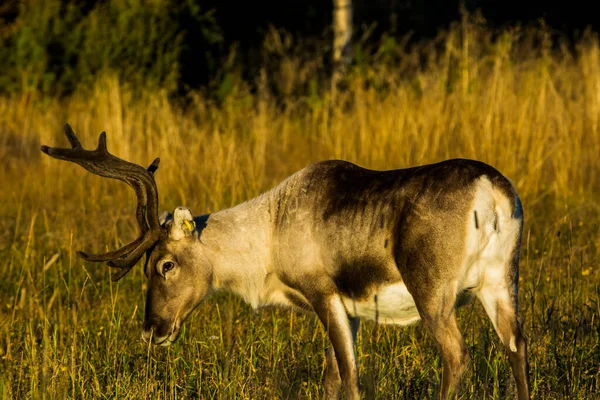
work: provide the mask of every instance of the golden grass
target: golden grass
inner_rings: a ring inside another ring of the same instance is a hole
[[[219,210],[255,196],[311,162],[338,157],[375,169],[401,168],[455,157],[476,158],[495,166],[513,181],[523,201],[526,219],[520,281],[521,315],[529,338],[532,391],[537,398],[593,398],[600,389],[599,259],[600,229],[599,185],[600,47],[595,37],[583,38],[573,52],[552,50],[541,32],[533,40],[510,31],[494,37],[484,28],[464,22],[427,50],[401,53],[399,65],[375,61],[351,71],[335,102],[327,95],[273,99],[265,89],[252,94],[243,84],[218,106],[197,93],[185,108],[174,103],[163,93],[131,88],[108,73],[98,78],[92,90],[81,90],[66,99],[42,98],[31,94],[0,98],[0,395],[4,398],[317,398],[322,394],[323,349],[328,346],[323,330],[312,316],[268,310],[257,315],[235,298],[223,294],[204,303],[187,324],[179,343],[169,349],[146,347],[140,339],[144,300],[144,278],[139,268],[117,284],[111,283],[106,266],[84,263],[73,254],[75,249],[97,251],[118,246],[135,235],[133,193],[123,184],[95,177],[78,167],[43,156],[38,145],[67,146],[60,127],[68,120],[86,147],[95,146],[99,132],[106,130],[110,152],[144,165],[161,156],[157,178],[162,209],[186,204],[197,214]],[[368,398],[432,398],[442,371],[434,347],[421,326],[400,329],[363,324],[357,347],[363,388]],[[479,304],[461,310],[461,323],[474,360],[460,391],[460,398],[503,398],[514,393],[507,360]],[[292,85],[306,83],[288,67],[299,63],[289,57],[285,74],[274,76]]]

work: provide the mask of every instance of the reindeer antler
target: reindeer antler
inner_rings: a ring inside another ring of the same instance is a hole
[[[69,161],[78,164],[87,170],[99,176],[116,179],[123,181],[133,188],[137,197],[136,219],[140,229],[140,236],[130,243],[118,249],[102,254],[90,254],[80,251],[76,253],[86,261],[97,262],[108,261],[108,266],[120,269],[112,275],[112,280],[116,281],[122,278],[159,239],[162,232],[158,214],[158,192],[153,174],[158,168],[160,159],[156,158],[147,170],[141,166],[116,157],[108,152],[105,131],[100,134],[97,150],[85,150],[69,125],[64,123],[63,129],[70,143],[73,148],[55,148],[41,145],[41,151],[57,159]]]

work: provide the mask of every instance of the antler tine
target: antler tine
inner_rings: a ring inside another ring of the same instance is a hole
[[[130,252],[137,247],[143,242],[143,236],[140,237],[118,249],[101,254],[89,254],[85,252],[81,251],[77,251],[78,256],[82,258],[87,261],[94,262],[102,262],[117,259],[121,257]]]
[[[124,258],[120,258],[115,260],[110,260],[108,263],[109,267],[120,269],[120,271],[115,272],[112,277],[113,281],[115,281],[119,279],[132,269],[145,252],[153,246],[158,240],[160,236],[160,232],[150,231],[144,235],[143,242],[141,245],[135,248],[128,254]]]
[[[146,207],[144,207],[140,204],[139,203],[136,212],[136,216],[139,224],[143,224],[142,223],[141,221],[145,221],[146,219]],[[152,163],[147,169],[147,170],[152,177],[154,177],[154,173],[155,173],[159,166],[160,160],[160,158],[156,158]],[[155,212],[158,213],[158,207]]]
[[[107,143],[106,134],[103,130],[103,132],[101,132],[98,140],[98,144],[97,149],[96,151],[100,152],[102,154],[109,154],[107,148]]]
[[[115,282],[119,280],[129,272],[132,268],[127,268],[129,269],[121,269],[116,271],[112,274],[111,279],[114,283]]]
[[[154,175],[154,174],[159,167],[160,159],[161,158],[156,158],[152,163],[147,169],[150,174]]]
[[[69,124],[64,124],[63,129],[70,143],[73,148],[55,148],[42,145],[41,150],[52,157],[76,163],[91,172],[97,175],[123,181],[133,188],[137,198],[136,219],[141,232],[140,237],[118,249],[102,254],[90,254],[79,251],[78,255],[88,261],[98,262],[109,261],[109,266],[121,269],[121,271],[113,275],[113,280],[119,279],[123,276],[136,264],[146,251],[152,247],[160,238],[161,230],[158,214],[158,193],[153,174],[158,168],[159,162],[158,158],[146,169],[139,165],[121,159],[109,153],[107,147],[106,133],[102,132],[99,137],[97,149],[93,150],[85,150]]]
[[[79,148],[83,149],[83,148],[80,142],[73,131],[71,127],[68,123],[63,124],[63,129],[67,137],[73,148],[74,149]]]

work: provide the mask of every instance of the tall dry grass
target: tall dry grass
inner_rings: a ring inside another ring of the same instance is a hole
[[[523,201],[526,220],[520,282],[520,308],[530,347],[531,385],[536,398],[594,398],[600,390],[599,255],[600,227],[599,187],[600,45],[594,35],[585,36],[572,51],[551,44],[545,32],[508,31],[494,36],[484,27],[464,21],[431,45],[409,51],[395,50],[396,65],[377,57],[349,72],[344,89],[334,101],[325,90],[316,95],[272,97],[269,85],[305,85],[310,76],[294,54],[283,53],[280,74],[263,74],[257,92],[240,83],[219,105],[196,93],[183,107],[163,93],[130,86],[108,73],[98,77],[92,90],[81,89],[66,99],[49,98],[30,93],[0,99],[0,395],[5,398],[311,398],[321,396],[326,336],[313,316],[270,310],[257,315],[237,299],[223,294],[204,303],[187,324],[180,342],[168,349],[147,347],[139,340],[144,302],[144,277],[139,267],[117,284],[110,282],[106,266],[84,263],[73,254],[75,249],[99,251],[126,243],[135,233],[133,193],[123,184],[95,177],[76,166],[42,156],[38,145],[66,146],[60,127],[68,120],[87,147],[95,146],[99,132],[106,130],[110,152],[143,165],[160,155],[161,167],[156,175],[162,209],[188,204],[197,214],[219,210],[255,196],[311,162],[338,157],[375,169],[401,168],[455,157],[476,158],[495,166],[513,181]],[[358,357],[365,396],[372,398],[432,398],[442,371],[433,344],[420,326],[398,329],[365,323],[358,340]],[[459,317],[474,361],[460,390],[460,398],[504,398],[514,393],[506,357],[479,304],[464,308]]]

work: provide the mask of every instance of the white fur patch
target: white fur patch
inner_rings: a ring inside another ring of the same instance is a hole
[[[373,320],[379,323],[388,324],[407,325],[419,321],[420,317],[413,298],[408,291],[404,283],[402,281],[389,285],[380,287],[375,291],[366,299],[362,300],[358,300],[347,297],[341,297],[347,311],[350,316]]]
[[[514,335],[512,335],[510,339],[509,346],[510,350],[513,352],[517,352],[516,339]]]
[[[516,339],[513,333],[510,338],[502,337],[501,331],[506,332],[506,327],[499,327],[500,322],[498,313],[499,309],[504,313],[514,313],[510,292],[508,276],[512,254],[520,229],[520,220],[512,218],[512,212],[510,203],[506,196],[495,188],[486,177],[481,177],[477,185],[473,208],[477,213],[480,226],[475,226],[470,217],[467,221],[467,241],[464,280],[458,289],[471,287],[481,302],[495,329],[505,344],[509,340],[509,347],[512,352],[517,352]]]

